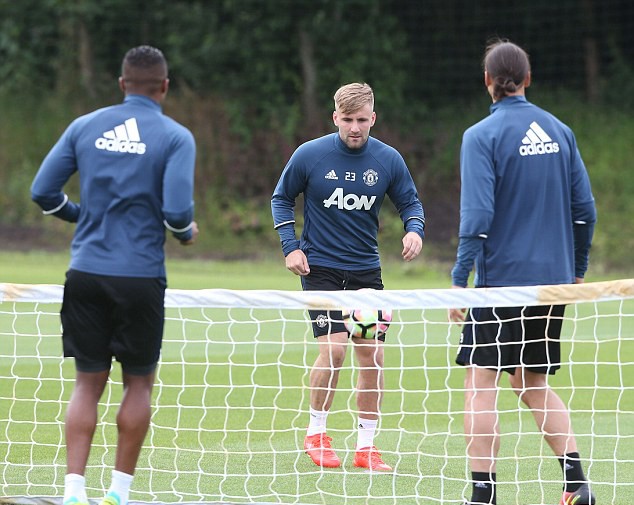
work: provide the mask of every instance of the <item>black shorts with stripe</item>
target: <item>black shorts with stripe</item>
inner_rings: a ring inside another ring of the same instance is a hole
[[[328,267],[310,265],[310,274],[301,278],[303,291],[322,291],[355,290],[367,288],[379,290],[384,290],[380,268],[357,271],[342,270]],[[342,310],[331,310],[321,309],[319,310],[309,310],[310,317],[315,338],[334,333],[347,332],[346,328],[342,321]],[[381,335],[378,340],[385,341],[385,335]]]
[[[469,311],[463,328],[456,362],[461,365],[473,365],[505,371],[514,375],[517,366],[536,373],[553,374],[560,368],[560,337],[565,307],[564,305],[545,306],[474,308]]]
[[[61,314],[63,330],[63,348],[65,357],[75,357],[76,370],[84,372],[98,372],[110,369],[113,357],[120,362],[124,372],[134,375],[148,375],[154,371],[159,359],[162,342],[164,323],[164,301],[166,282],[160,278],[141,278],[106,276],[71,270],[67,271]]]

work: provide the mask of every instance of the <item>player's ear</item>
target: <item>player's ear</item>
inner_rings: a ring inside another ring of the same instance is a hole
[[[530,86],[531,82],[531,72],[529,71],[525,79],[523,84],[524,86],[524,88],[528,88]]]
[[[165,78],[162,83],[161,86],[161,90],[162,94],[166,95],[169,88],[169,78]]]
[[[374,125],[376,121],[376,112],[373,111],[371,116],[371,120],[370,125],[371,127],[374,126]]]
[[[484,74],[484,83],[488,93],[490,96],[493,102],[497,101],[496,100],[494,92],[494,87],[493,78],[489,75],[487,71],[485,71]]]
[[[125,81],[124,80],[122,76],[121,75],[118,79],[119,89],[120,87],[121,91],[125,93],[126,91]]]
[[[338,125],[338,118],[336,110],[333,112],[332,119],[333,117],[333,122],[337,127]]]

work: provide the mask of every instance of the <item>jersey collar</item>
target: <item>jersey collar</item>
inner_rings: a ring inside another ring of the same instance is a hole
[[[519,103],[526,103],[527,101],[525,96],[519,95],[515,95],[513,96],[509,96],[502,99],[494,103],[490,107],[490,113],[493,113],[500,108],[504,108],[513,106]]]
[[[149,107],[160,111],[162,109],[160,104],[154,100],[144,95],[134,94],[130,94],[125,96],[124,103],[131,104],[141,105]]]

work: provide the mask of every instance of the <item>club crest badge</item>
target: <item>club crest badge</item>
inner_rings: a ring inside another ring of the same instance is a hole
[[[368,186],[374,186],[378,181],[378,174],[375,170],[371,169],[367,169],[363,174],[363,179],[364,183]]]

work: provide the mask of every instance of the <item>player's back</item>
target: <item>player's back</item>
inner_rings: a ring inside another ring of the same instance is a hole
[[[491,188],[492,218],[485,243],[483,255],[477,260],[478,284],[492,286],[570,283],[574,281],[574,248],[572,206],[572,191],[574,172],[584,169],[571,130],[549,113],[518,97],[509,97],[493,106],[494,112],[464,136],[475,135],[490,147],[493,164],[489,180]]]
[[[80,179],[80,199],[81,209],[72,246],[71,268],[97,274],[140,277],[160,277],[165,275],[163,246],[165,239],[163,212],[164,175],[167,159],[192,140],[189,131],[163,114],[158,103],[139,95],[126,96],[124,103],[101,109],[78,119],[68,128],[66,140],[74,151]]]

